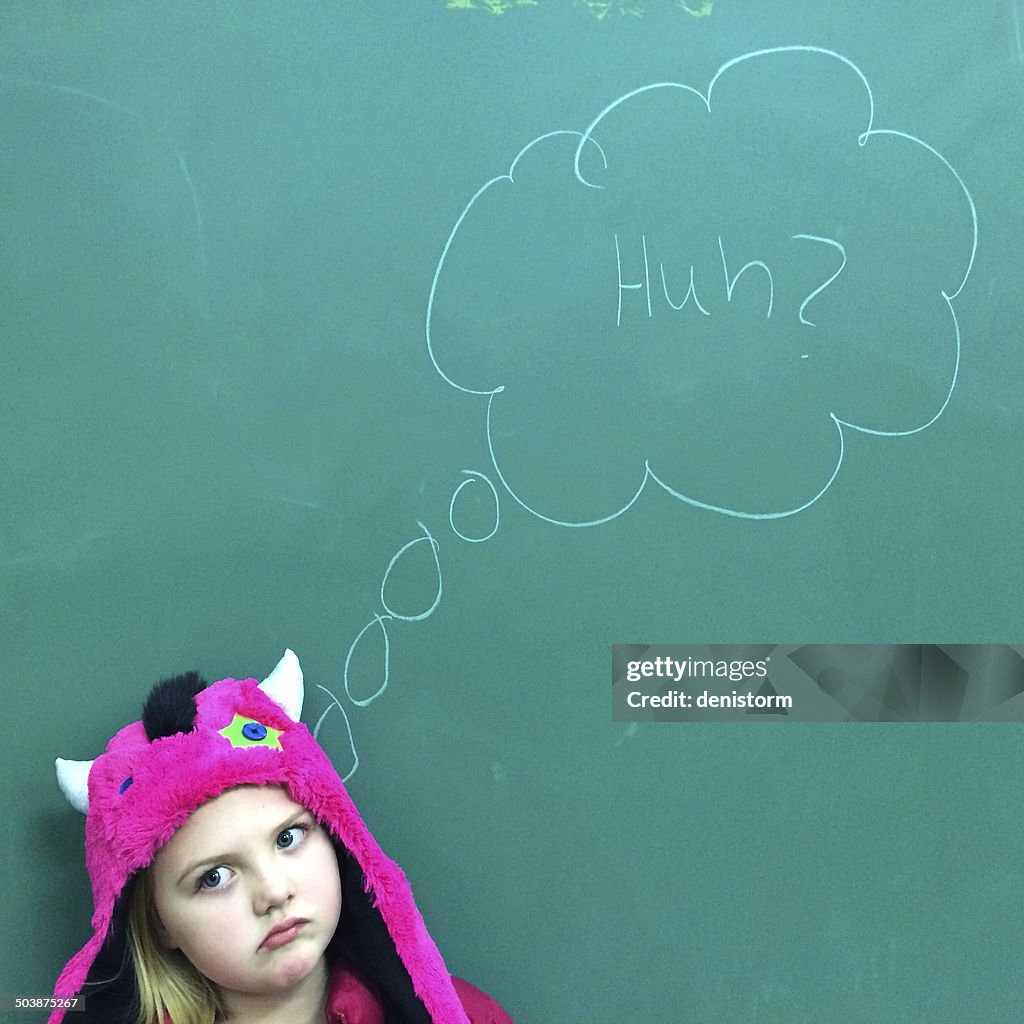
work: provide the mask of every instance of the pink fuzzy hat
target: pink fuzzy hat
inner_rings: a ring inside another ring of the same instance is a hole
[[[157,735],[146,717],[123,728],[110,741],[104,753],[92,762],[56,761],[59,786],[76,809],[86,812],[86,861],[94,894],[93,935],[64,968],[55,986],[55,996],[84,996],[87,1017],[73,1016],[77,1024],[92,1017],[89,1004],[96,998],[104,1022],[125,1011],[134,991],[133,978],[127,994],[106,976],[124,972],[123,894],[135,873],[150,864],[156,852],[200,805],[231,787],[247,784],[284,785],[291,798],[311,811],[344,849],[339,852],[345,903],[338,938],[345,960],[367,960],[351,964],[372,979],[388,1004],[390,1020],[420,1024],[467,1024],[467,1018],[439,952],[426,930],[403,871],[383,853],[362,820],[329,759],[299,719],[303,694],[301,668],[290,649],[266,681],[225,679],[199,691],[175,724],[175,731]],[[65,1013],[59,1008],[50,1016],[50,1024],[59,1024]]]

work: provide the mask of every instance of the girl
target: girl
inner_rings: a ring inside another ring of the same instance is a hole
[[[59,975],[54,995],[84,999],[85,1012],[70,1019],[83,1024],[512,1024],[495,1000],[450,974],[424,925],[401,869],[385,856],[365,826],[325,753],[301,723],[302,676],[296,656],[289,650],[266,681],[224,679],[207,687],[195,673],[164,681],[150,693],[141,720],[119,730],[95,762],[56,761],[59,785],[74,807],[86,813],[86,859],[94,895],[93,935]],[[50,1016],[50,1024],[64,1020],[61,1007]]]

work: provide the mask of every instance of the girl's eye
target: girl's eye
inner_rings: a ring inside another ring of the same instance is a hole
[[[198,889],[202,890],[211,891],[223,888],[230,879],[230,870],[224,866],[219,866],[212,869],[201,876],[198,882]]]
[[[278,835],[276,844],[279,849],[288,849],[297,846],[304,840],[309,829],[309,825],[297,825],[283,831]]]

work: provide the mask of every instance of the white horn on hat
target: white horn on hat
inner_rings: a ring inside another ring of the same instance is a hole
[[[61,790],[71,805],[82,813],[87,814],[89,805],[88,786],[89,773],[93,764],[93,760],[85,761],[80,761],[57,758],[55,764],[58,783]]]
[[[302,671],[297,657],[292,650],[286,649],[285,653],[269,676],[260,684],[260,688],[281,706],[293,721],[300,721],[304,693]]]

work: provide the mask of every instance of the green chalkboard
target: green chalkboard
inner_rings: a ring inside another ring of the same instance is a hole
[[[1019,1017],[1024,990],[1012,960],[1024,937],[1015,904],[1024,858],[1018,791],[1024,764],[1018,723],[614,722],[608,700],[614,644],[1012,644],[1021,641],[1022,371],[1024,4],[647,2],[621,3],[14,3],[0,7],[0,663],[6,701],[1,994],[43,994],[87,934],[91,902],[81,852],[82,822],[57,793],[52,759],[93,757],[160,676],[194,667],[210,678],[266,674],[287,646],[298,651],[308,680],[306,712],[384,847],[404,865],[450,968],[497,995],[519,1022],[1003,1024]]]

